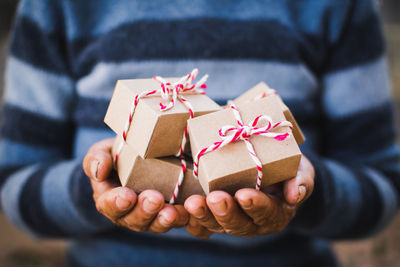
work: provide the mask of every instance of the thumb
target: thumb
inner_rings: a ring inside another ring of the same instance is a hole
[[[113,163],[112,161],[111,150],[114,140],[114,138],[110,139],[106,139],[95,144],[90,148],[83,161],[83,168],[87,176],[97,181],[103,181],[107,179],[112,170]]]
[[[313,167],[310,161],[304,156],[301,158],[297,175],[295,177],[284,182],[284,195],[286,202],[290,205],[298,205],[308,198],[311,194],[313,190],[314,186],[314,180],[315,172]]]

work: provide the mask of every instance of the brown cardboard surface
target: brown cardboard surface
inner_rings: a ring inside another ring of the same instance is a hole
[[[306,139],[301,129],[298,124],[289,108],[283,110],[286,120],[287,120],[292,123],[293,127],[293,134],[295,139],[298,144],[299,145],[300,145],[305,142]]]
[[[272,89],[264,82],[260,82],[254,86],[241,95],[234,99],[233,102],[237,105],[241,105],[254,100],[254,98],[258,97],[260,95],[265,92],[267,92]],[[282,105],[282,103],[278,103],[281,105]],[[284,108],[283,105],[282,108]]]
[[[284,114],[286,118],[286,120],[290,121],[293,125],[293,134],[296,140],[299,145],[305,142],[305,137],[293,115],[290,110],[279,95],[274,94],[267,97],[274,97],[278,100]],[[254,98],[267,91],[271,89],[266,83],[261,82],[256,85],[232,101],[237,105],[240,105],[250,101],[254,101]]]
[[[199,164],[199,179],[204,191],[207,193],[214,190],[223,190],[233,194],[237,190],[244,187],[255,188],[257,174],[255,164],[250,155],[243,141],[237,141],[215,151],[210,152],[201,157]],[[278,141],[274,139],[261,136],[251,136],[250,141],[254,147],[255,151],[263,165],[263,176],[262,187],[296,176],[298,165],[300,161],[301,153],[299,148],[293,136],[283,141]],[[219,140],[218,130],[226,125],[237,125],[236,121],[231,109],[227,109],[202,116],[188,121],[188,129],[191,142],[192,154],[194,156],[202,149]],[[238,106],[242,119],[245,124],[249,124],[256,116],[263,114],[271,117],[276,122],[285,120],[279,103],[277,99],[268,97]],[[281,133],[286,129],[280,129]]]
[[[139,155],[145,158],[171,156],[176,154],[180,147],[187,119],[189,118],[189,113],[186,107],[178,100],[172,109],[165,111],[160,111],[159,104],[161,100],[161,96],[151,96],[140,99],[135,111],[130,128],[128,131],[126,142],[135,149]],[[161,85],[152,79],[133,79],[129,80],[119,80],[117,83],[104,120],[111,129],[119,135],[121,135],[124,129],[125,123],[129,116],[130,108],[136,94],[145,91],[158,89]],[[194,112],[194,116],[198,116],[219,110],[220,108],[217,104],[206,95],[192,94],[185,94],[185,98],[192,104]],[[173,82],[178,78],[169,78],[167,80]]]
[[[117,172],[122,185],[130,188],[137,193],[139,193],[147,189],[154,189],[162,193],[167,203],[172,196],[181,169],[180,160],[174,157],[158,158],[144,159],[129,146],[125,143],[118,157],[117,168]],[[190,162],[188,162],[188,166],[186,171],[184,180],[181,186],[176,204],[182,204],[186,198],[194,194],[205,195],[198,181],[193,176],[193,170]],[[114,156],[118,145],[122,140],[122,137],[117,137],[112,150]]]

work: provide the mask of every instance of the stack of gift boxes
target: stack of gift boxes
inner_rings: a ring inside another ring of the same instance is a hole
[[[122,186],[128,187],[139,193],[147,189],[154,189],[162,193],[166,201],[173,203],[183,203],[185,199],[194,194],[204,195],[214,190],[223,190],[232,194],[239,189],[247,187],[258,189],[296,176],[301,156],[299,146],[305,139],[293,116],[278,94],[264,83],[260,83],[224,107],[218,105],[204,93],[207,76],[195,81],[198,70],[196,69],[182,78],[162,78],[158,76],[148,79],[118,80],[105,117],[105,122],[117,135],[112,151],[114,159],[114,166],[118,174]]]

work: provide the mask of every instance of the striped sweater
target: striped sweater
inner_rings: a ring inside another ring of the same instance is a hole
[[[98,0],[79,1],[75,0],[23,0],[19,7],[10,44],[0,131],[0,182],[2,210],[12,223],[34,236],[45,238],[69,238],[70,244],[68,259],[70,264],[79,266],[186,265],[200,266],[208,264],[239,266],[246,264],[280,265],[285,266],[317,264],[326,267],[335,262],[325,240],[366,237],[383,228],[396,213],[399,202],[400,183],[398,162],[399,156],[394,126],[390,84],[383,40],[377,10],[372,0],[247,0],[194,0],[190,1]],[[286,230],[280,233],[248,239],[217,234],[205,242],[192,237],[182,228],[165,234],[135,233],[114,226],[96,211],[89,180],[83,173],[80,161],[93,143],[113,135],[102,122],[116,79],[153,77],[156,73],[163,76],[179,76],[190,71],[194,66],[210,75],[207,94],[220,103],[237,96],[260,81],[264,81],[277,90],[294,113],[308,140],[300,149],[310,158],[316,170],[315,189]]]

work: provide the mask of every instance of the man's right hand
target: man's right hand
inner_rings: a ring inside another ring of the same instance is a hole
[[[188,222],[189,218],[188,214],[182,205],[175,205],[165,204],[164,198],[160,192],[153,190],[148,190],[144,191],[138,195],[132,190],[128,188],[120,186],[117,176],[113,169],[111,150],[113,143],[115,139],[106,139],[95,144],[90,148],[83,161],[83,167],[86,174],[90,178],[92,187],[94,192],[93,196],[97,210],[112,221],[119,226],[126,227],[136,232],[149,231],[155,233],[163,233],[168,231],[173,228],[179,228],[185,226]]]

